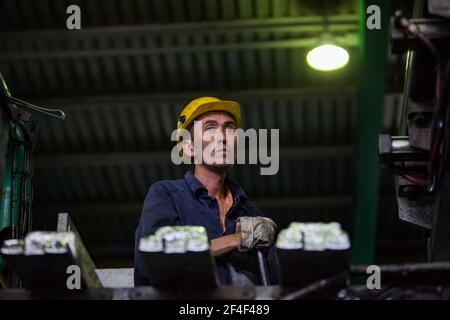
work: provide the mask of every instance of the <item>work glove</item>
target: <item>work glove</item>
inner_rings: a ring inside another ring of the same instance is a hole
[[[240,232],[241,236],[241,241],[239,251],[248,251],[252,249],[263,249],[271,247],[274,244],[277,227],[275,223],[272,219],[264,217],[258,216],[254,217],[250,216],[243,217],[238,217],[236,227],[236,232]]]

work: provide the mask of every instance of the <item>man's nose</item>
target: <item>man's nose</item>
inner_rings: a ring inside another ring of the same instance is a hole
[[[227,128],[221,126],[219,130],[217,130],[216,140],[219,144],[220,142],[225,143],[226,141],[226,134]]]

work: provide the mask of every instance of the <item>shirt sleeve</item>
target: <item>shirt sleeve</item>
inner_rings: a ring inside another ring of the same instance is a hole
[[[139,247],[139,242],[141,238],[152,234],[159,228],[165,226],[174,226],[180,224],[180,220],[178,215],[170,193],[159,183],[155,183],[150,187],[144,202],[143,208],[138,226],[135,232],[135,246],[134,269],[134,282],[135,286],[150,285],[149,280],[145,277],[142,264],[142,260],[138,249]]]

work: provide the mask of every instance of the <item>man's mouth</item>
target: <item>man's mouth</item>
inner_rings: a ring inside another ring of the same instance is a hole
[[[218,146],[215,150],[216,153],[226,153],[228,152],[228,148],[226,146],[220,147]]]

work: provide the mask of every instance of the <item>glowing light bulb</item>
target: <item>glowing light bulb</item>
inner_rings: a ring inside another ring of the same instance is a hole
[[[308,52],[306,59],[309,66],[317,70],[324,71],[330,71],[338,69],[344,67],[348,63],[349,59],[349,54],[344,48],[337,46],[329,44],[325,44],[315,48]]]

